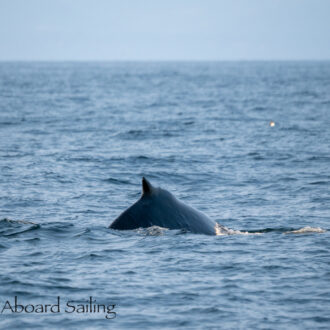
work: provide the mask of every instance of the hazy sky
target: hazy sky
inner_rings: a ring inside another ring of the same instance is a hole
[[[330,59],[330,0],[146,0],[0,0],[0,60],[213,60],[294,59]]]

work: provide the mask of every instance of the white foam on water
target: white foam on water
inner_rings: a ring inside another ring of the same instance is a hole
[[[240,235],[258,235],[265,234],[265,232],[252,232],[236,230],[228,228],[217,223],[215,226],[215,230],[216,236]],[[136,229],[136,232],[147,236],[158,236],[163,235],[170,229],[164,227],[156,226],[152,226],[147,228],[140,228]],[[295,230],[287,231],[282,234],[298,234],[319,233],[323,233],[327,231],[319,227],[313,227],[308,226]]]
[[[246,231],[235,230],[228,228],[224,226],[222,226],[217,223],[215,227],[215,231],[217,236],[232,235],[258,235],[262,233],[250,233]]]
[[[315,233],[323,233],[327,231],[319,227],[315,227],[305,226],[307,227],[299,228],[301,229],[286,232],[283,234],[298,234]]]
[[[137,231],[138,233],[147,235],[148,236],[157,236],[162,235],[167,231],[170,229],[158,226],[150,226],[152,227],[144,228],[138,228]]]

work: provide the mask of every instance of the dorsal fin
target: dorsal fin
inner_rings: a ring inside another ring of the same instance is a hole
[[[142,179],[142,192],[143,196],[145,194],[150,194],[152,191],[153,187],[149,181],[144,177]]]

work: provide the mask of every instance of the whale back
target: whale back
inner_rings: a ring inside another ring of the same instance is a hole
[[[164,189],[153,187],[147,179],[143,178],[142,181],[142,194],[140,199],[122,213],[109,227],[113,229],[125,230],[141,228],[145,228],[153,226],[157,226],[172,229],[183,229],[195,233],[200,233],[212,235],[215,235],[216,231],[216,223],[201,212],[185,204],[174,197],[171,193]]]

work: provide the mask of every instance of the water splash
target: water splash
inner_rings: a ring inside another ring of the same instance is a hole
[[[215,226],[216,236],[234,235],[258,235],[262,233],[260,232],[255,232],[243,231],[231,229],[221,225],[218,224]]]
[[[328,230],[318,227],[312,227],[308,226],[301,228],[297,229],[293,228],[268,228],[257,230],[250,230],[246,231],[242,230],[237,230],[231,229],[221,225],[217,224],[215,228],[217,237],[218,236],[231,235],[259,235],[268,233],[272,232],[284,234],[299,234],[320,233],[324,233]]]
[[[139,228],[135,231],[139,234],[142,234],[148,236],[158,236],[163,235],[170,229],[158,226],[150,226],[152,227],[144,228]]]
[[[285,232],[284,234],[300,234],[317,233],[322,233],[326,232],[326,230],[319,227],[313,227],[308,226],[295,230]]]

